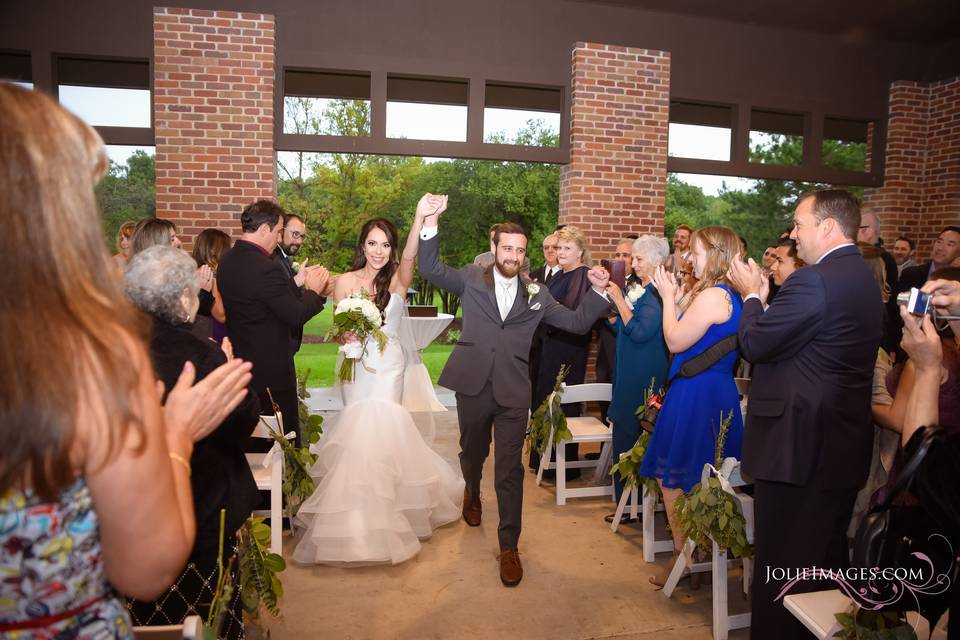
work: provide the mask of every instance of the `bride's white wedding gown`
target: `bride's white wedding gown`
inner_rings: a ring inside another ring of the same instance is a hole
[[[314,448],[319,457],[309,473],[317,480],[317,490],[302,505],[297,517],[308,527],[294,551],[294,560],[300,563],[363,564],[404,562],[419,553],[421,539],[430,537],[433,529],[457,520],[461,514],[464,485],[463,477],[425,443],[409,413],[400,405],[405,361],[397,335],[404,312],[403,298],[391,293],[382,329],[389,339],[382,354],[372,339],[362,362],[356,364],[353,382],[343,384],[344,408],[335,423],[329,427]]]

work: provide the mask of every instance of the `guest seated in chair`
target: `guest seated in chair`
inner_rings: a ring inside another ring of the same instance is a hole
[[[653,272],[666,261],[671,253],[666,238],[645,235],[632,243],[632,269],[637,283],[627,288],[626,298],[617,285],[610,283],[606,291],[615,304],[619,314],[610,322],[616,334],[616,364],[612,398],[607,415],[612,424],[613,440],[613,462],[619,461],[619,456],[633,447],[639,435],[639,426],[636,411],[643,400],[645,391],[652,385],[655,393],[664,384],[668,366],[668,352],[663,338],[662,323],[663,303],[652,281]],[[614,477],[615,497],[618,502],[624,489],[624,480],[618,473]],[[606,518],[612,523],[613,514]]]
[[[236,532],[259,502],[259,494],[242,447],[257,424],[260,409],[257,395],[249,388],[247,395],[213,432],[195,444],[190,462],[193,497],[197,526],[196,540],[187,566],[168,591],[154,602],[130,601],[129,606],[135,624],[146,625],[179,624],[188,615],[206,616],[216,583],[221,509],[227,510],[224,531],[224,565],[233,553]],[[198,381],[232,357],[229,339],[225,338],[222,351],[214,342],[196,337],[190,328],[199,304],[196,263],[187,253],[168,246],[153,246],[133,256],[128,265],[124,281],[125,292],[134,305],[151,317],[153,327],[150,350],[156,375],[169,389],[176,381],[186,362],[192,362]],[[235,564],[234,569],[234,597],[221,634],[225,638],[242,637],[243,631]]]

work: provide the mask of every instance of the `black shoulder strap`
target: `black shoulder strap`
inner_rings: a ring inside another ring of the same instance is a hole
[[[707,370],[736,348],[738,339],[736,334],[731,334],[716,342],[705,350],[700,354],[686,361],[668,382],[668,384],[678,377],[693,377]]]

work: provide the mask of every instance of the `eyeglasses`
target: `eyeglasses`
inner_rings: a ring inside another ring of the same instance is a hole
[[[293,231],[285,229],[293,238],[295,240],[306,240],[307,235],[298,231]]]

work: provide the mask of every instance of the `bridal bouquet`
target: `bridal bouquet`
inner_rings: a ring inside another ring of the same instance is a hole
[[[374,338],[381,352],[386,348],[387,338],[381,329],[383,322],[383,316],[381,312],[365,291],[351,294],[340,301],[335,308],[333,322],[326,338],[337,338],[351,333],[357,340],[344,343],[338,348],[344,357],[337,375],[342,383],[353,381],[355,364],[365,355],[369,338]]]

